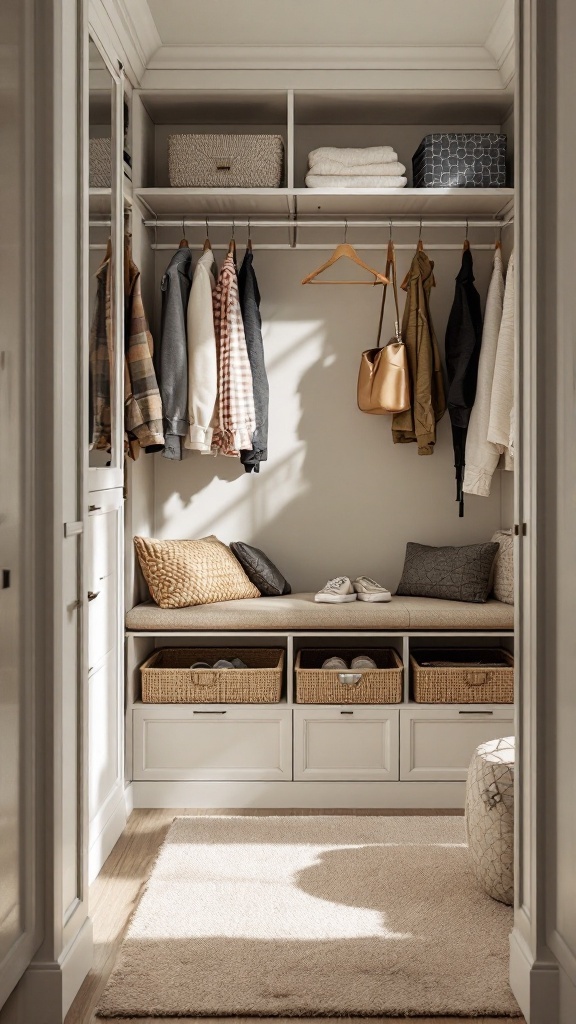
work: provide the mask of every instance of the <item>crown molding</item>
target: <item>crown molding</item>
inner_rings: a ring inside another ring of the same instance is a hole
[[[240,45],[236,46],[167,44],[160,46],[148,62],[148,70],[238,70],[242,71],[265,70],[391,70],[496,70],[495,60],[484,46],[416,46],[394,45],[383,46],[281,45]]]
[[[491,56],[501,75],[503,88],[507,88],[514,74],[515,68],[514,38],[515,34],[515,15],[514,0],[507,0],[493,26],[485,42],[485,48]]]
[[[147,3],[140,0],[90,0],[89,15],[89,22],[93,31],[99,38],[109,57],[113,55],[123,63],[128,78],[134,86],[138,86],[141,82],[151,57],[161,46],[161,40]]]

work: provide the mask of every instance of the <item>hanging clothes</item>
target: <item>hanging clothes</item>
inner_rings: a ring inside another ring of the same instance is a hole
[[[255,418],[252,375],[247,350],[239,299],[237,274],[233,256],[230,252],[222,265],[213,295],[214,320],[219,362],[219,399],[218,426],[213,435],[212,450],[231,456],[239,456],[240,450],[251,450],[255,424]]]
[[[125,390],[125,454],[135,460],[138,456],[140,447],[144,447],[148,452],[161,451],[164,445],[162,406],[153,360],[153,342],[143,304],[141,292],[140,272],[132,260],[130,242],[127,237],[125,244]]]
[[[498,341],[502,318],[504,291],[504,281],[502,252],[499,244],[494,253],[493,268],[487,296],[478,369],[478,378],[475,402],[471,412],[465,451],[465,469],[463,487],[463,492],[485,496],[490,496],[492,478],[500,458],[500,452],[496,445],[488,439],[492,393]]]
[[[259,472],[261,461],[267,461],[269,388],[265,364],[264,349],[262,340],[260,306],[260,294],[256,277],[253,267],[253,251],[247,248],[238,277],[239,297],[247,349],[252,375],[255,418],[255,428],[252,440],[252,449],[242,449],[240,453],[246,472]]]
[[[213,305],[213,293],[216,285],[213,270],[215,264],[212,250],[208,249],[200,256],[194,273],[187,312],[188,358],[188,412],[189,428],[184,447],[206,454],[210,453],[214,428],[217,424],[218,404],[218,364]]]
[[[452,430],[459,511],[460,518],[464,515],[463,481],[465,461],[466,436],[477,389],[478,367],[482,338],[482,318],[480,297],[474,285],[473,261],[470,249],[467,244],[463,251],[461,268],[456,278],[455,295],[446,330],[445,355],[448,380],[447,404],[452,425]]]
[[[191,288],[192,253],[188,245],[183,245],[173,255],[162,279],[161,286],[162,296],[161,335],[156,358],[156,366],[162,403],[165,444],[162,455],[172,460],[182,460],[182,440],[188,433],[188,355],[186,321],[188,304]]]
[[[515,363],[514,348],[515,326],[515,268],[514,253],[512,253],[508,263],[501,324],[498,340],[492,387],[488,439],[506,459],[506,468],[511,469],[514,450],[515,397],[514,393],[515,381]]]
[[[402,326],[402,335],[406,348],[410,376],[411,398],[411,409],[395,415],[392,420],[392,435],[394,443],[417,442],[419,455],[433,454],[436,438],[436,424],[445,412],[446,405],[440,355],[430,313],[430,292],[435,283],[433,273],[434,263],[428,258],[420,242],[402,286],[407,293]]]
[[[111,243],[109,239],[106,254],[96,273],[97,290],[91,325],[89,345],[89,445],[91,449],[111,451],[111,382],[110,377],[113,348],[113,330],[111,306]]]

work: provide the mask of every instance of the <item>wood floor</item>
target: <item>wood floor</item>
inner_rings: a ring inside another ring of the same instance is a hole
[[[93,968],[83,984],[66,1018],[65,1024],[102,1024],[102,1018],[96,1017],[95,1008],[112,969],[130,916],[135,907],[172,820],[176,815],[243,814],[265,815],[274,814],[395,814],[453,814],[455,811],[407,811],[341,810],[322,811],[252,810],[243,811],[223,809],[201,810],[196,809],[158,810],[136,810],[130,818],[126,829],[91,888],[90,899],[90,913],[93,921],[95,952]],[[495,1018],[430,1017],[426,1018],[409,1018],[417,1024],[495,1024]],[[140,1018],[123,1018],[125,1024],[161,1024],[161,1020],[174,1024],[174,1020],[199,1022],[199,1018]],[[267,1018],[204,1018],[200,1024],[214,1023],[229,1024],[240,1021],[244,1024],[264,1024]],[[322,1018],[322,1024],[351,1024],[356,1018]],[[522,1018],[497,1018],[501,1023],[508,1020],[512,1024],[525,1024]],[[371,1018],[375,1023],[379,1020],[386,1024],[396,1021],[400,1022],[400,1018]],[[275,1024],[287,1018],[268,1019]],[[318,1018],[314,1018],[307,1024],[319,1024]],[[304,1024],[308,1019],[301,1018],[299,1024]]]

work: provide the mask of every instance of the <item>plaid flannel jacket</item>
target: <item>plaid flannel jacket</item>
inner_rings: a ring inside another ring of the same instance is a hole
[[[125,452],[132,460],[138,457],[140,447],[154,451],[162,450],[164,445],[162,404],[153,361],[153,340],[149,329],[141,295],[140,272],[131,259],[130,245],[128,241],[125,250],[125,399]]]
[[[240,450],[252,450],[255,424],[252,372],[248,356],[240,305],[237,275],[233,256],[229,254],[222,265],[213,297],[213,307],[219,369],[219,422],[212,439],[212,450],[229,456],[238,456]]]
[[[131,259],[129,242],[125,248],[125,353],[124,378],[125,454],[135,460],[141,447],[152,446],[152,450],[161,450],[164,444],[161,401],[152,359],[153,343],[142,302],[139,271]],[[112,278],[111,246],[109,241],[105,257],[97,272],[97,294],[90,334],[89,375],[90,448],[110,451],[112,442],[111,389],[111,367],[113,363]]]

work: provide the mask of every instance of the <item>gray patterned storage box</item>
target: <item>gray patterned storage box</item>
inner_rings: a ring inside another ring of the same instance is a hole
[[[248,135],[220,134],[176,134],[168,137],[169,178],[171,187],[200,187],[211,188],[226,187],[249,188],[280,187],[283,179],[284,145],[281,135],[252,134]]]
[[[431,133],[424,138],[413,157],[413,188],[435,187],[498,188],[506,186],[506,135],[493,133]]]

